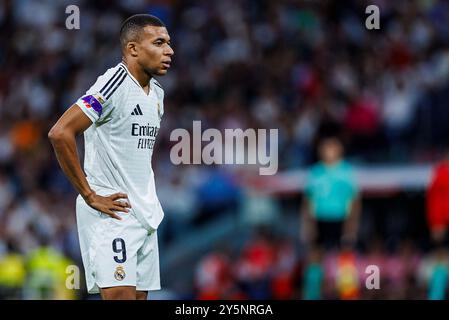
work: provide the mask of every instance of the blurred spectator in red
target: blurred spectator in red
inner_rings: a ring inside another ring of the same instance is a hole
[[[376,154],[382,142],[380,131],[379,101],[375,98],[373,93],[366,93],[362,96],[355,96],[351,97],[344,117],[345,136],[348,140],[350,147],[349,153],[356,155],[363,153],[369,156]]]
[[[212,252],[212,253],[204,257],[200,262],[196,269],[195,276],[195,285],[198,292],[197,299],[204,300],[212,300],[223,299],[226,292],[232,287],[232,278],[230,272],[230,262],[227,256],[219,252]]]
[[[424,266],[425,272],[425,278],[427,286],[427,297],[432,300],[440,300],[446,298],[449,275],[448,256],[445,248],[448,244],[449,240],[449,235],[448,231],[449,223],[449,151],[443,160],[438,164],[434,168],[431,181],[427,191],[427,218],[431,235],[432,244],[434,249],[429,258]]]
[[[378,129],[380,120],[376,103],[372,97],[365,96],[367,97],[357,97],[353,98],[348,107],[344,120],[346,128],[350,130],[355,137],[360,135],[365,136],[370,136],[376,133]]]
[[[270,299],[270,279],[273,269],[275,261],[275,249],[272,243],[271,237],[267,232],[259,230],[255,237],[244,247],[242,254],[237,264],[237,277],[243,289],[248,295],[249,299]]]
[[[444,160],[434,168],[432,179],[427,191],[427,217],[432,239],[435,245],[440,245],[447,240],[449,223],[449,152]]]
[[[275,263],[273,268],[271,284],[272,298],[275,299],[292,299],[294,294],[294,280],[297,263],[297,259],[295,249],[293,243],[286,238],[282,238],[277,241],[275,249]]]

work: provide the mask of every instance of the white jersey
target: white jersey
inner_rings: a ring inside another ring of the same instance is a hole
[[[84,132],[85,148],[84,168],[90,187],[100,195],[107,195],[117,192],[123,192],[127,194],[132,207],[130,213],[135,215],[145,228],[149,230],[157,228],[163,218],[164,214],[156,194],[154,176],[151,163],[153,148],[160,127],[160,123],[163,113],[163,102],[164,92],[160,85],[155,79],[151,78],[148,96],[123,63],[119,63],[116,67],[107,70],[84,95],[76,103],[87,116],[92,120],[93,124]]]

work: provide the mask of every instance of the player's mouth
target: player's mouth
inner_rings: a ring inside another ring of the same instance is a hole
[[[166,68],[168,69],[169,67],[170,69],[171,61],[165,61],[161,63],[163,64],[162,65]]]

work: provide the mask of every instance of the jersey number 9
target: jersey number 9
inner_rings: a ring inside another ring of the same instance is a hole
[[[118,263],[124,263],[126,260],[127,259],[126,254],[126,250],[125,241],[121,238],[117,238],[113,240],[112,245],[112,249],[114,253],[121,254],[121,257],[118,256],[114,256],[114,261]]]

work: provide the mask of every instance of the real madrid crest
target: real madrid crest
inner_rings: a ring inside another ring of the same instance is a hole
[[[122,266],[117,266],[116,270],[115,271],[114,276],[116,280],[121,281],[126,277],[126,274]]]
[[[105,101],[100,94],[97,93],[97,94],[92,95],[102,104],[106,103],[105,102]]]

